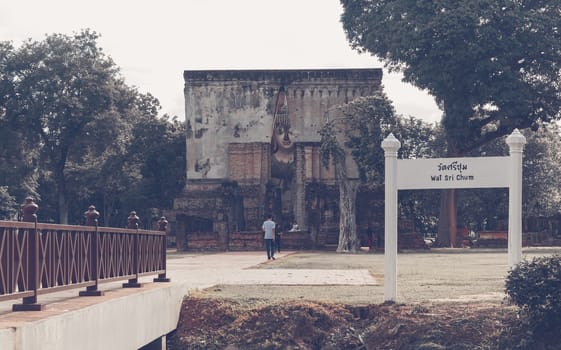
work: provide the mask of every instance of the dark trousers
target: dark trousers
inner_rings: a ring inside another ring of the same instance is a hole
[[[275,248],[275,244],[273,239],[265,239],[265,243],[267,254],[268,259],[270,259],[274,257]]]
[[[277,234],[275,234],[275,242],[274,242],[277,252],[280,253],[281,245],[281,235]]]

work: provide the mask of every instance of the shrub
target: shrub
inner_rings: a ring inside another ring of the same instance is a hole
[[[0,186],[0,220],[15,220],[16,210],[17,204],[14,197],[10,195],[9,191],[7,186]]]
[[[527,313],[532,324],[536,327],[551,329],[556,327],[560,327],[561,321],[561,255],[555,255],[548,257],[541,257],[535,258],[530,261],[524,261],[516,265],[509,273],[506,279],[506,292],[514,304],[521,308],[522,311]]]

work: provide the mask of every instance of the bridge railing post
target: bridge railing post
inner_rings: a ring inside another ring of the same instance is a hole
[[[158,230],[164,233],[161,237],[161,260],[162,258],[161,265],[164,273],[159,274],[158,277],[153,279],[154,282],[170,282],[170,279],[166,277],[166,270],[167,272],[166,261],[167,247],[166,234],[168,222],[165,216],[162,216],[158,222]]]
[[[166,260],[167,250],[165,224],[161,225],[160,232],[140,230],[138,226],[139,220],[135,213],[128,230],[118,229],[114,230],[99,227],[96,218],[90,217],[93,227],[80,228],[75,225],[63,225],[38,223],[35,213],[39,207],[30,199],[22,209],[24,223],[0,221],[0,242],[6,247],[0,256],[1,264],[0,273],[7,282],[0,284],[0,300],[24,300],[21,304],[12,305],[12,311],[42,311],[45,306],[37,303],[39,294],[53,293],[60,290],[86,288],[79,292],[79,296],[99,296],[104,294],[100,289],[100,284],[124,279],[129,281],[122,286],[126,288],[137,288],[143,286],[139,281],[140,277],[148,275],[157,275],[153,282],[168,282]]]
[[[86,215],[86,225],[90,226],[91,225],[95,225],[95,230],[90,233],[84,233],[91,235],[90,247],[91,260],[90,260],[92,272],[92,279],[95,283],[93,285],[86,287],[86,291],[80,291],[79,294],[81,296],[103,296],[104,292],[99,290],[99,281],[100,277],[99,268],[99,241],[98,222],[99,212],[96,217],[94,213],[89,215],[91,220],[88,220],[88,215]],[[92,208],[95,212],[95,207],[90,206],[90,211]],[[95,216],[93,220],[92,218]]]
[[[132,229],[136,229],[136,231],[133,235],[133,272],[136,276],[133,278],[128,280],[128,282],[123,284],[123,288],[139,288],[143,286],[138,282],[139,278],[139,258],[140,250],[139,237],[140,235],[139,230],[140,218],[137,216],[135,211],[131,211],[128,218],[128,224],[127,228]]]
[[[32,296],[23,297],[22,304],[16,304],[12,305],[12,311],[40,311],[44,309],[44,305],[37,303],[38,291],[40,287],[39,272],[39,244],[40,234],[37,227],[38,223],[37,216],[36,214],[39,208],[32,197],[27,197],[24,204],[22,205],[23,221],[35,223],[33,229],[29,229],[27,237],[27,242],[28,246],[27,253],[28,273],[26,278],[28,283],[27,289],[33,292]]]

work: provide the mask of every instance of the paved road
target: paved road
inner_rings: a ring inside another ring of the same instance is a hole
[[[169,254],[167,265],[172,280],[184,281],[192,285],[194,289],[205,288],[217,284],[269,284],[292,285],[374,285],[378,282],[369,274],[368,269],[343,270],[339,269],[310,269],[290,268],[268,269],[252,268],[265,264],[272,264],[281,262],[284,257],[291,254],[290,252],[276,255],[277,261],[267,261],[264,252],[231,252],[218,254],[198,255]]]

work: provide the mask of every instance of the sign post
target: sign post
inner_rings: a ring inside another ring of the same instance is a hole
[[[525,137],[516,128],[512,134],[507,137],[506,141],[510,150],[510,165],[509,170],[510,174],[509,199],[509,213],[508,236],[508,263],[511,268],[521,261],[522,237],[522,158],[523,148],[526,142]]]
[[[385,203],[384,258],[384,296],[386,301],[395,301],[397,292],[397,216],[397,150],[401,147],[401,143],[391,133],[383,141],[381,145],[385,152]]]
[[[507,138],[506,142],[510,149],[510,157],[483,157],[416,159],[397,160],[397,152],[402,145],[391,133],[383,140],[381,145],[385,153],[385,229],[384,292],[386,301],[396,301],[397,289],[397,190],[402,189],[484,188],[509,188],[508,265],[512,267],[521,261],[522,233],[522,160],[523,149],[526,139],[516,128]]]

